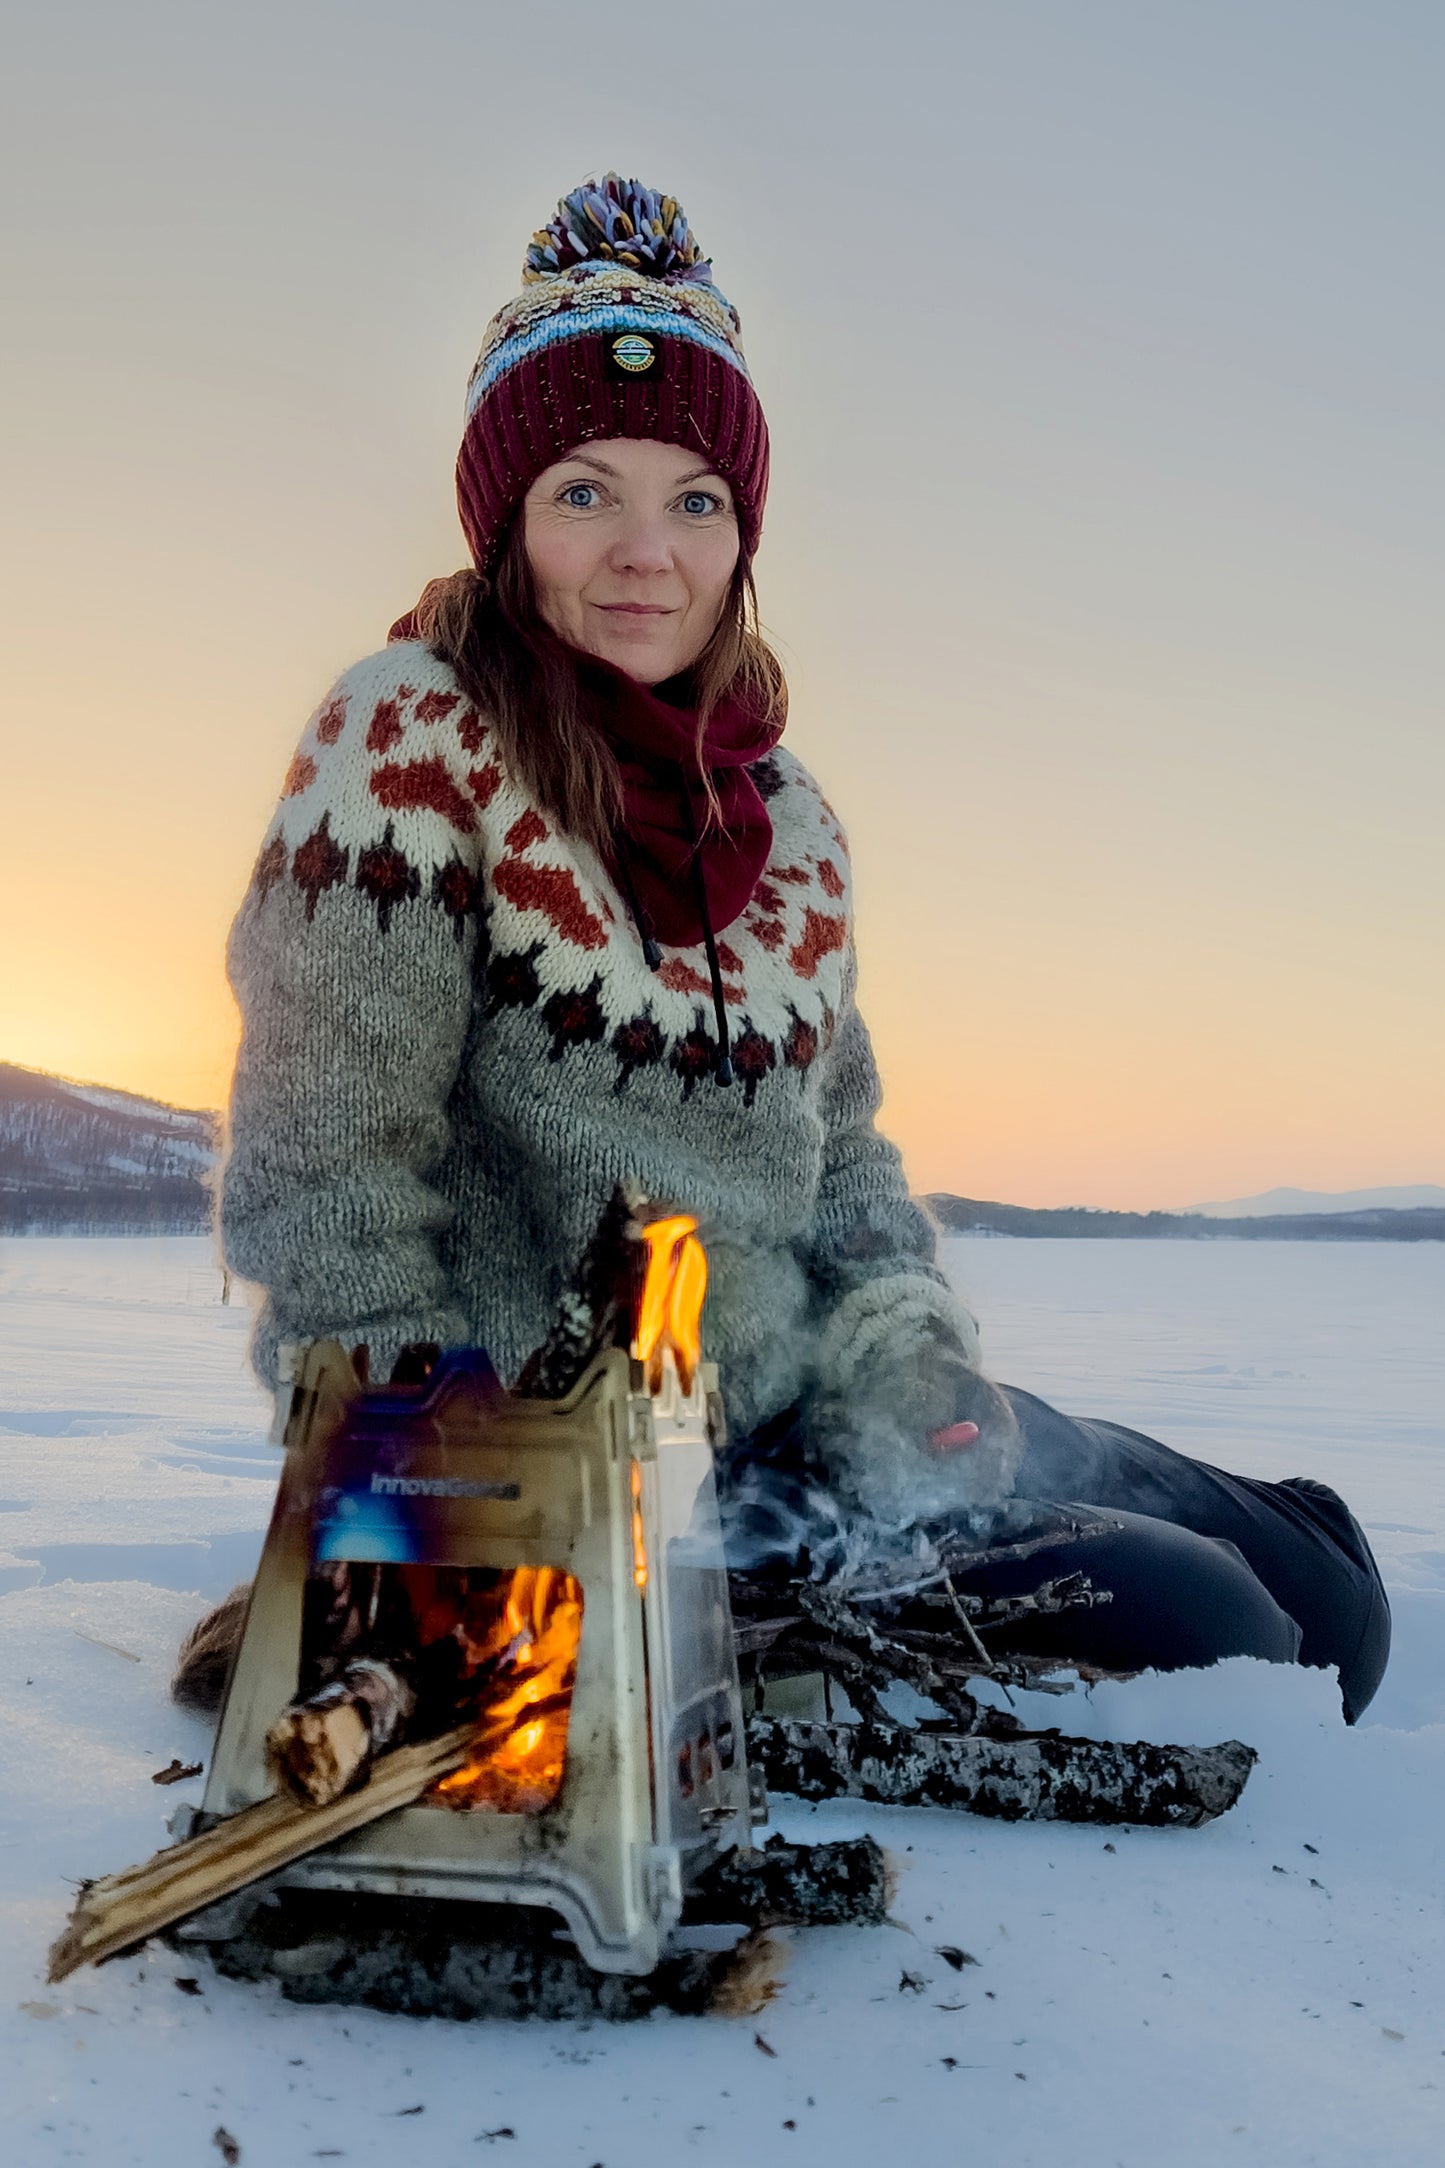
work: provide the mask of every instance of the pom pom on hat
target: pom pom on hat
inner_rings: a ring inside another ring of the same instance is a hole
[[[521,273],[526,284],[584,263],[619,265],[659,279],[711,285],[711,261],[703,256],[679,202],[637,181],[610,172],[600,179],[589,179],[562,199],[552,220],[533,236]]]

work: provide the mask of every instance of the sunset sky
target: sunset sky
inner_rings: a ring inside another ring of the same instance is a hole
[[[236,1035],[221,949],[297,735],[335,674],[375,646],[428,577],[463,562],[451,482],[466,377],[488,315],[516,289],[525,241],[583,174],[612,166],[677,192],[734,303],[773,434],[774,483],[759,571],[765,617],[793,684],[789,736],[849,825],[858,873],[862,994],[914,1186],[1040,1204],[1178,1205],[1290,1183],[1324,1189],[1445,1179],[1440,622],[1445,15],[1437,0],[892,0],[678,0],[661,12],[546,0],[57,1],[7,27],[4,99],[4,752],[0,1058],[194,1104],[222,1104]]]

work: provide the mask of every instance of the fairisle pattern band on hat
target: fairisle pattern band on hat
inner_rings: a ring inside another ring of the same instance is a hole
[[[464,530],[477,568],[489,571],[511,517],[537,475],[585,441],[611,437],[638,437],[687,446],[707,457],[733,489],[745,553],[752,557],[760,534],[768,477],[768,432],[740,344],[738,313],[716,287],[680,204],[639,183],[610,174],[563,199],[553,220],[534,236],[523,265],[523,291],[491,320],[469,384],[466,425],[457,465],[458,504]]]

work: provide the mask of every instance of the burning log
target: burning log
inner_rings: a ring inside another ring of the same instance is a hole
[[[303,1701],[288,1706],[268,1731],[265,1744],[268,1765],[282,1786],[304,1807],[326,1806],[365,1779],[377,1755],[398,1740],[417,1702],[413,1687],[392,1664],[364,1659],[348,1664],[340,1676]]]
[[[582,1595],[575,1578],[559,1569],[521,1567],[507,1575],[471,1635],[465,1618],[457,1630],[479,1715],[465,1764],[437,1783],[435,1798],[457,1808],[487,1807],[504,1812],[539,1813],[554,1801],[562,1784],[582,1622]]]
[[[747,1721],[749,1751],[770,1788],[808,1800],[847,1797],[884,1804],[945,1806],[1008,1820],[1033,1819],[1153,1826],[1197,1826],[1218,1817],[1237,1801],[1258,1755],[1238,1740],[1203,1749],[1142,1743],[1120,1744],[1073,1739],[1051,1732],[1002,1739],[906,1728],[888,1723],[830,1724],[755,1715]]]
[[[366,1784],[324,1806],[308,1808],[287,1797],[274,1796],[232,1815],[201,1834],[159,1853],[144,1864],[86,1885],[49,1957],[49,1980],[60,1981],[83,1964],[100,1962],[296,1860],[413,1801],[466,1760],[473,1741],[473,1728],[465,1725],[433,1741],[399,1749],[382,1758]]]
[[[377,1753],[411,1738],[432,1736],[467,1714],[477,1726],[472,1761],[436,1788],[443,1804],[537,1813],[560,1788],[581,1628],[582,1595],[574,1576],[554,1568],[525,1566],[506,1572],[415,1565],[390,1573],[376,1565],[333,1561],[312,1575],[307,1585],[306,1671],[315,1684],[285,1709],[266,1735],[267,1765],[302,1804],[322,1805],[359,1782]]]

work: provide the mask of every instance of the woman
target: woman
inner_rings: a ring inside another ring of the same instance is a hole
[[[569,196],[527,253],[523,290],[490,324],[471,382],[456,485],[472,568],[431,586],[382,651],[345,673],[308,724],[231,939],[230,972],[244,1016],[222,1206],[227,1263],[267,1293],[254,1353],[269,1381],[279,1342],[327,1336],[368,1345],[374,1375],[416,1343],[482,1343],[507,1377],[540,1339],[603,1202],[621,1176],[699,1216],[712,1267],[704,1333],[723,1376],[733,1447],[726,1473],[734,1543],[833,1563],[840,1548],[1019,1496],[1125,1507],[1118,1532],[1090,1543],[1090,1577],[1115,1591],[1085,1654],[1116,1663],[1207,1661],[1235,1650],[1350,1668],[1346,1701],[1362,1707],[1383,1667],[1383,1600],[1364,1539],[1331,1493],[1238,1482],[1103,1425],[1079,1425],[980,1376],[976,1329],[936,1266],[932,1226],[907,1194],[898,1154],[873,1126],[880,1088],[856,997],[850,878],[844,833],[809,774],[782,748],[783,674],[757,632],[752,570],[768,481],[768,433],[727,304],[676,203],[612,175]]]

